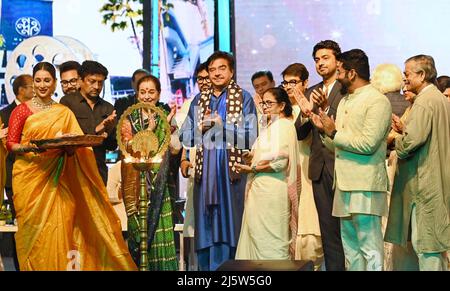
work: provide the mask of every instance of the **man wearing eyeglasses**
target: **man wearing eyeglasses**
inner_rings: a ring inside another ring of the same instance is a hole
[[[78,72],[81,66],[78,62],[74,61],[68,61],[63,63],[59,66],[60,76],[61,81],[60,81],[62,92],[63,90],[64,95],[77,92],[80,88],[80,80]]]
[[[187,116],[192,100],[196,97],[209,90],[211,86],[211,82],[209,78],[208,72],[208,68],[206,63],[201,63],[196,70],[195,74],[200,92],[194,97],[185,101],[182,107],[176,116],[177,124],[181,127],[185,120]],[[180,167],[183,178],[187,178],[192,177],[188,170],[193,168],[193,163],[195,159],[195,148],[191,148],[187,150],[183,148]]]
[[[282,73],[283,80],[281,83],[284,89],[288,94],[292,105],[299,105],[298,94],[303,94],[306,89],[308,84],[309,72],[303,64],[299,63],[293,63],[284,69]]]
[[[194,217],[193,193],[194,179],[193,170],[195,166],[196,148],[194,147],[183,147],[180,164],[180,168],[182,176],[187,179],[186,184],[186,191],[185,214],[183,226],[183,233],[185,240],[185,249],[189,250],[188,265],[187,270],[195,271],[198,269],[197,258],[195,254],[194,239],[195,232],[194,231],[195,224]],[[185,100],[181,108],[176,114],[175,119],[180,129],[187,116],[192,100],[196,97],[209,90],[211,86],[211,82],[209,78],[207,63],[201,63],[196,69],[194,75],[196,76],[198,88],[200,92],[191,98]]]
[[[313,195],[312,183],[308,176],[308,166],[309,160],[311,139],[298,141],[298,147],[300,162],[302,166],[301,176],[302,186],[300,197],[298,213],[298,231],[296,243],[296,259],[301,260],[310,260],[315,262],[315,269],[319,268],[323,259],[323,253],[320,229],[317,211]],[[283,79],[281,83],[285,91],[287,92],[292,104],[294,120],[294,122],[301,113],[301,108],[305,106],[301,103],[303,98],[306,100],[304,95],[308,85],[309,73],[306,67],[300,63],[294,63],[285,68],[281,74]]]
[[[211,80],[210,80],[207,68],[207,64],[206,63],[203,63],[197,68],[196,72],[197,82],[200,92],[204,92],[208,90],[211,86]]]
[[[99,172],[103,180],[105,185],[107,185],[107,175],[108,171],[105,160],[106,150],[115,150],[117,147],[116,135],[115,133],[117,120],[115,111],[113,105],[101,98],[100,95],[103,89],[104,82],[108,75],[108,70],[101,64],[95,61],[88,60],[83,62],[79,70],[80,89],[73,93],[66,95],[61,99],[60,103],[70,108],[75,115],[80,126],[85,134],[95,134],[99,135],[106,134],[106,138],[102,144],[93,148]]]
[[[312,136],[310,159],[309,160],[309,177],[312,181],[313,193],[319,219],[320,227],[326,270],[334,271],[345,270],[345,261],[340,232],[340,222],[338,218],[332,216],[332,211],[334,195],[333,185],[334,165],[335,160],[334,153],[328,150],[323,144],[321,140],[319,131],[314,127],[309,118],[311,111],[308,106],[302,106],[302,112],[296,120],[297,135],[299,140],[304,140]],[[322,81],[309,89],[306,93],[306,98],[315,105],[311,110],[317,114],[319,107],[330,116],[333,115],[336,119],[336,113],[338,105],[343,96],[341,93],[341,87],[340,83],[336,81],[336,71],[337,65],[336,56],[340,54],[341,50],[338,44],[331,40],[326,40],[318,43],[314,46],[312,55],[315,62],[315,67],[318,74],[322,77]]]

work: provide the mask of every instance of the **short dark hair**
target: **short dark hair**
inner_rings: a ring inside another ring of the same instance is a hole
[[[94,61],[90,60],[87,60],[82,63],[78,72],[81,79],[85,79],[84,78],[89,75],[93,75],[97,74],[102,75],[106,78],[108,77],[108,72],[107,68],[102,65],[101,63]]]
[[[56,70],[54,66],[51,63],[47,62],[38,62],[33,68],[33,78],[39,70],[43,70],[48,72],[52,76],[55,81],[56,79]]]
[[[227,60],[230,70],[234,71],[234,67],[235,63],[234,56],[229,53],[222,51],[216,51],[207,59],[206,64],[207,62],[207,66],[209,69],[209,65],[214,61],[218,59],[223,59]]]
[[[133,78],[131,78],[134,83],[136,76],[137,75],[142,73],[146,75],[146,76],[151,74],[148,70],[141,68],[142,69],[138,69],[133,72],[132,77]]]
[[[344,69],[347,70],[355,70],[359,77],[364,80],[370,81],[370,69],[368,57],[364,51],[360,49],[353,49],[348,51],[344,52],[337,56],[337,60],[341,62]]]
[[[321,49],[328,49],[332,50],[336,58],[340,53],[341,55],[341,49],[338,43],[332,40],[323,40],[325,41],[321,41],[314,46],[312,56],[314,60],[317,51]]]
[[[443,92],[448,88],[450,88],[450,77],[448,76],[439,76],[437,79],[437,84],[440,91]]]
[[[32,76],[28,74],[24,74],[17,76],[14,80],[12,84],[14,94],[17,96],[20,88],[24,88],[27,84],[27,79],[31,79],[32,81]]]
[[[285,108],[284,106],[283,112],[286,116],[287,117],[291,117],[293,113],[293,111],[292,104],[286,91],[282,88],[278,87],[273,87],[275,88],[269,88],[264,94],[268,92],[272,93],[278,103],[284,102],[285,104]]]
[[[435,84],[436,83],[437,71],[436,69],[434,60],[432,56],[426,55],[418,55],[410,58],[406,60],[405,64],[413,60],[416,64],[416,69],[415,73],[417,73],[424,72],[425,76],[425,80],[429,83]]]
[[[69,60],[71,61],[67,61],[61,64],[59,67],[60,76],[64,73],[68,71],[74,70],[78,72],[81,66],[77,61]]]
[[[309,73],[307,69],[304,64],[298,63],[294,63],[285,68],[281,74],[284,78],[285,75],[290,75],[297,76],[301,79],[300,80],[304,82],[305,81],[309,78]]]
[[[263,71],[259,71],[253,74],[251,78],[252,83],[253,83],[255,79],[260,78],[266,76],[271,82],[274,81],[273,75],[271,71],[267,70]]]
[[[136,90],[139,90],[140,85],[144,82],[146,82],[150,81],[154,83],[155,87],[159,94],[160,92],[161,94],[161,85],[160,80],[156,77],[150,74],[150,75],[145,76],[139,79]]]
[[[204,70],[208,72],[208,67],[207,62],[203,62],[202,64],[201,62],[195,70],[195,74],[194,72],[195,76],[196,76],[202,71]]]

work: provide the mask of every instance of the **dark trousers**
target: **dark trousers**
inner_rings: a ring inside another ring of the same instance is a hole
[[[345,271],[345,259],[340,232],[340,219],[332,216],[334,194],[334,190],[332,189],[333,181],[333,174],[329,172],[325,166],[318,181],[313,181],[313,190],[315,203],[317,208],[320,227],[322,243],[324,253],[325,265],[327,271]]]

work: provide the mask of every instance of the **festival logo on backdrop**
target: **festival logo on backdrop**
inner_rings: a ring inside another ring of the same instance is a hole
[[[2,0],[1,11],[1,30],[6,42],[6,50],[11,51],[24,40],[37,35],[44,35],[53,36],[52,6],[52,2],[40,0]]]
[[[25,37],[29,37],[34,36],[39,34],[41,30],[41,26],[40,22],[36,19],[32,17],[21,17],[16,21],[15,26],[16,31],[22,36]]]

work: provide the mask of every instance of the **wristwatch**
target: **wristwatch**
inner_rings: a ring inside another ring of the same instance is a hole
[[[255,165],[251,167],[252,173],[256,174],[257,173],[256,166],[257,165]]]
[[[330,136],[330,137],[333,141],[337,132],[336,128],[335,130],[333,130]]]

